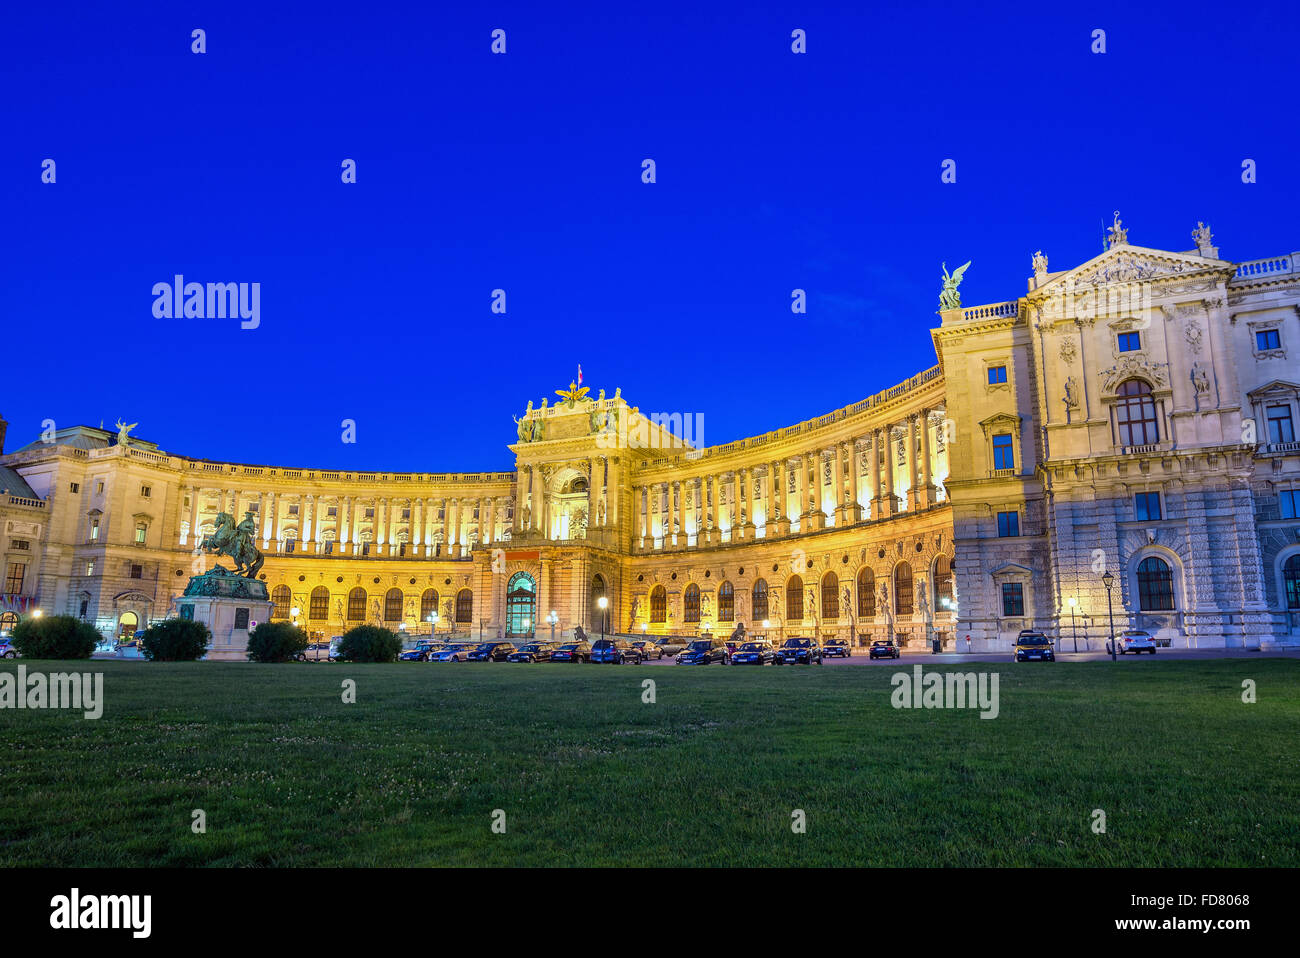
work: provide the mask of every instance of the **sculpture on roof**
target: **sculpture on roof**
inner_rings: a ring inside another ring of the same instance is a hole
[[[960,308],[961,304],[958,288],[962,280],[963,274],[972,262],[968,261],[950,275],[946,268],[946,262],[942,264],[943,272],[943,285],[940,297],[939,306],[940,310],[947,310]]]
[[[129,432],[139,425],[138,423],[126,424],[119,419],[115,424],[116,428],[118,429],[117,444],[124,446],[129,445]]]

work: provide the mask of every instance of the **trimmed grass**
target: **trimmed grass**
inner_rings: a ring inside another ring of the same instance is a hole
[[[665,668],[507,664],[276,665],[25,662],[29,671],[103,671],[106,707],[98,722],[72,712],[0,710],[0,864],[11,866],[422,866],[435,865],[606,866],[1297,866],[1300,828],[1300,661],[1264,659],[980,666],[1000,673],[1000,717],[982,721],[975,710],[894,710],[889,676],[912,667]],[[1258,704],[1242,704],[1242,679],[1256,680]],[[657,681],[657,704],[642,704],[642,679]],[[357,681],[357,704],[341,703],[342,680]],[[191,832],[193,809],[206,811],[207,834]],[[793,809],[807,813],[807,833],[791,833]],[[1106,834],[1092,833],[1092,810],[1106,811]],[[506,812],[506,834],[491,832],[493,809]]]

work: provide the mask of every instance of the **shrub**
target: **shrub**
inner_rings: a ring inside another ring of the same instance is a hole
[[[141,653],[149,661],[196,661],[204,656],[211,637],[208,627],[201,622],[177,618],[165,620],[150,627],[141,640]]]
[[[102,637],[96,629],[87,623],[73,616],[57,615],[55,616],[29,617],[18,623],[11,632],[11,642],[20,655],[27,658],[46,659],[88,659]]]
[[[391,631],[377,626],[362,625],[352,629],[344,634],[339,644],[337,657],[342,660],[353,662],[395,662],[402,648],[401,638]]]
[[[309,641],[307,633],[293,624],[285,622],[263,622],[255,627],[249,635],[247,655],[251,661],[267,663],[282,662],[297,659],[307,648]]]

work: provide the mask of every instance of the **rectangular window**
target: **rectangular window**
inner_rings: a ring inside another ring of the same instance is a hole
[[[1282,518],[1295,518],[1300,517],[1300,490],[1291,489],[1293,490],[1282,490],[1279,495],[1280,514]]]
[[[1280,331],[1276,329],[1268,329],[1256,331],[1257,351],[1277,350],[1280,349]]]
[[[411,511],[408,507],[401,510],[401,518],[404,520],[409,520],[411,516]]]
[[[1119,334],[1118,339],[1118,351],[1123,352],[1141,350],[1140,332],[1129,332]]]
[[[246,511],[256,514],[260,512],[260,503],[250,503],[246,508]]]
[[[366,508],[364,511],[364,517],[368,519],[374,518],[375,514],[375,508]]]
[[[1143,492],[1135,494],[1135,519],[1140,520],[1158,520],[1162,518],[1160,495],[1158,492]]]
[[[135,542],[138,544],[144,544],[146,540],[146,527],[142,526],[137,526],[135,533]]]
[[[104,481],[97,481],[96,486],[95,493],[98,495],[104,493]]]
[[[90,536],[91,541],[96,541],[99,536],[99,529],[100,527],[98,519],[91,519]]]
[[[70,491],[75,494],[75,493],[79,493],[79,483],[74,482],[70,484]]]
[[[95,560],[92,559],[87,561],[85,576],[93,576],[95,568]]]
[[[987,372],[988,384],[998,384],[1007,382],[1007,368],[1004,364],[997,366],[989,366]]]
[[[326,516],[332,518],[337,517],[337,507],[331,506],[327,508]]]
[[[1290,405],[1285,405],[1267,407],[1267,416],[1269,441],[1273,443],[1295,442],[1295,437]]]
[[[324,554],[329,555],[333,554],[334,550],[334,540],[326,540],[325,545]]]
[[[8,594],[21,594],[23,590],[23,584],[25,576],[25,563],[11,562],[7,565],[5,592]]]
[[[1009,434],[1000,434],[994,436],[992,440],[994,463],[994,469],[1009,469],[1014,468],[1014,453],[1012,443],[1014,438]]]
[[[285,541],[285,554],[293,554],[295,550],[296,539],[291,538],[286,540]]]
[[[133,579],[141,579],[143,570],[141,565],[137,564],[130,565],[129,577]]]
[[[288,507],[288,515],[293,516],[299,516],[299,505],[293,504]]]
[[[30,551],[30,541],[23,539],[11,539],[10,542],[11,548],[22,551]]]
[[[1018,511],[1007,511],[997,513],[998,529],[998,537],[1019,537]]]
[[[1023,583],[1002,583],[1002,615],[1010,617],[1020,617],[1024,615]]]
[[[147,485],[143,485],[141,488],[141,497],[146,498],[151,498],[151,487]]]

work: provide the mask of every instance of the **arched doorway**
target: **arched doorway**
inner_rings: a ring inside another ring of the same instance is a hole
[[[590,599],[588,627],[591,631],[605,631],[606,615],[612,614],[612,609],[609,608],[606,582],[602,574],[595,574],[592,579],[590,586]],[[605,610],[600,609],[600,600],[603,598],[607,600],[607,606]],[[611,625],[614,620],[610,619]]]
[[[536,582],[529,573],[519,572],[512,576],[507,585],[506,606],[506,638],[522,638],[534,636],[536,627]]]
[[[117,634],[121,638],[132,638],[138,627],[139,620],[135,612],[129,611],[124,611],[119,618]]]

